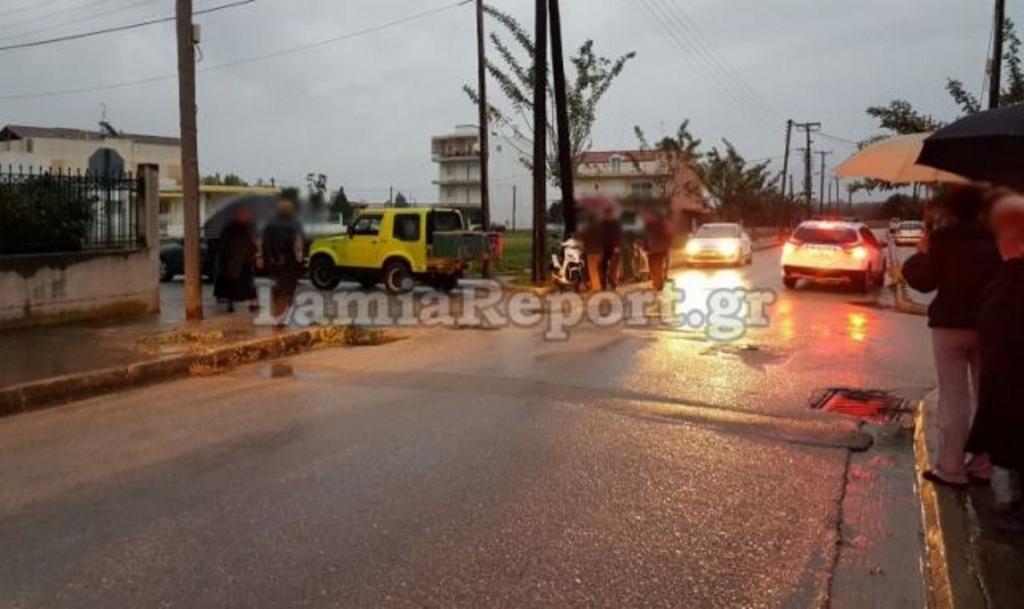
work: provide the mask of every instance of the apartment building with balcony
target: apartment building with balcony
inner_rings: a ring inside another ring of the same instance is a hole
[[[584,154],[577,169],[574,183],[576,197],[603,196],[618,201],[627,207],[640,205],[647,201],[661,200],[665,202],[682,227],[691,227],[710,213],[697,175],[689,165],[674,159],[668,154],[655,150],[613,150],[609,151],[592,151]]]
[[[532,179],[530,173],[520,160],[523,155],[529,155],[531,148],[527,141],[496,134],[490,136],[489,157],[489,187],[492,222],[510,228],[524,229],[531,226]],[[472,125],[459,125],[453,132],[433,137],[431,144],[432,158],[438,169],[438,177],[433,181],[438,188],[438,201],[440,205],[465,209],[472,211],[480,208],[482,191],[479,138],[478,126]]]

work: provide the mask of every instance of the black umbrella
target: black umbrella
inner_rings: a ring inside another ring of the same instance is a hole
[[[1024,106],[1010,106],[971,115],[939,130],[925,141],[918,163],[964,176],[978,181],[1024,189]]]
[[[243,208],[248,210],[252,219],[252,225],[258,229],[275,215],[279,197],[264,195],[242,195],[230,199],[220,205],[215,213],[209,217],[203,227],[202,232],[203,237],[207,239],[218,239],[226,226],[232,219],[239,208]]]

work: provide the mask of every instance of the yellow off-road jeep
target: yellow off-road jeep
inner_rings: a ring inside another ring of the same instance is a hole
[[[485,256],[485,246],[487,237],[482,233],[470,233],[465,230],[460,211],[440,208],[385,208],[362,211],[349,226],[347,235],[318,239],[311,246],[309,257],[309,277],[314,286],[322,290],[333,291],[344,278],[355,280],[365,288],[370,288],[382,282],[387,290],[394,293],[411,290],[418,281],[444,291],[455,289],[471,258]]]

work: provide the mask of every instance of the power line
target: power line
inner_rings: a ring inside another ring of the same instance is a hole
[[[418,20],[471,3],[474,0],[460,0],[460,1],[378,25],[369,27],[315,42],[247,58],[204,67],[196,71],[202,73],[250,64],[323,46],[373,33]],[[26,94],[17,94],[0,96],[0,101],[21,100],[63,96],[122,88],[165,81],[176,80],[177,73],[172,73],[143,78],[91,86]]]
[[[72,20],[54,24],[28,31],[0,36],[0,40],[8,40],[17,38],[21,38],[65,27],[67,26],[94,20],[109,15],[115,14],[135,8],[159,2],[159,0],[141,0],[141,1],[113,8],[109,10],[77,18]]]
[[[110,2],[110,0],[93,0],[80,5],[75,5],[47,13],[32,16],[25,19],[5,23],[3,27],[14,27],[28,23],[31,23],[52,17],[75,12]]]
[[[692,59],[694,66],[724,98],[729,101],[746,117],[760,116],[769,122],[776,122],[776,118],[764,104],[753,101],[744,88],[735,81],[715,59],[711,57],[707,46],[702,48],[695,40],[691,30],[686,29],[679,16],[671,13],[669,8],[661,4],[668,0],[643,0],[643,7],[667,36],[670,42],[688,59]],[[756,121],[760,125],[764,125],[764,121]]]
[[[833,135],[819,130],[817,133],[821,136],[839,143],[845,144],[851,147],[858,148],[860,147],[860,143],[849,139]]]
[[[169,16],[118,26],[43,40],[4,46],[0,46],[0,52],[42,46],[57,43],[87,38],[105,34],[130,30],[161,23],[174,21],[177,17]],[[234,2],[192,12],[194,16],[211,13],[252,3],[256,0],[237,0]]]
[[[654,4],[653,0],[641,0],[643,8],[647,11],[657,25],[665,34],[670,43],[685,56],[692,56],[695,60],[694,66],[724,98],[733,104],[742,112],[747,113],[745,105],[736,93],[727,86],[718,74],[704,63],[703,58],[698,56],[694,48],[685,42],[674,29],[669,26],[669,19],[662,11],[661,7]]]
[[[691,35],[696,43],[708,56],[713,64],[717,65],[721,71],[727,76],[737,89],[753,100],[761,107],[773,115],[777,119],[781,121],[783,117],[761,93],[751,85],[715,47],[704,33],[699,24],[693,19],[689,15],[677,0],[662,0],[676,16],[678,20]]]

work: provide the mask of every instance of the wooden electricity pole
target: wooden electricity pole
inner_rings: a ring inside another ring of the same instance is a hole
[[[576,232],[577,224],[576,204],[574,190],[574,167],[567,100],[567,90],[564,61],[559,0],[548,0],[550,11],[551,47],[557,129],[560,180],[565,239],[567,239]]]
[[[787,178],[789,170],[789,163],[791,144],[791,139],[793,127],[793,122],[791,119],[787,121],[786,135],[785,152],[783,164],[783,170],[780,183],[780,190],[785,198],[786,190]]]
[[[825,190],[826,180],[826,157],[832,154],[832,151],[816,151],[821,157],[821,164],[820,187],[819,193],[820,199],[820,209],[824,214],[826,207],[826,194]]]
[[[994,109],[999,107],[1001,94],[1001,79],[1003,56],[1005,17],[1005,0],[996,0],[995,11],[995,19],[993,37],[993,44],[990,75],[989,108]]]
[[[533,116],[533,239],[532,262],[532,281],[538,284],[546,280],[546,223],[547,145],[546,136],[548,123],[546,94],[547,76],[547,51],[548,5],[547,0],[536,0],[535,7],[536,16],[535,33]]]
[[[481,198],[481,214],[484,231],[489,231],[491,226],[489,180],[489,111],[487,98],[486,65],[485,45],[486,39],[484,21],[484,5],[483,0],[476,0],[477,40],[479,128],[480,166]]]
[[[203,317],[201,275],[201,251],[199,231],[199,180],[197,142],[197,123],[194,34],[191,0],[176,0],[176,15],[178,62],[179,100],[184,226],[185,313],[188,321],[200,321]]]

